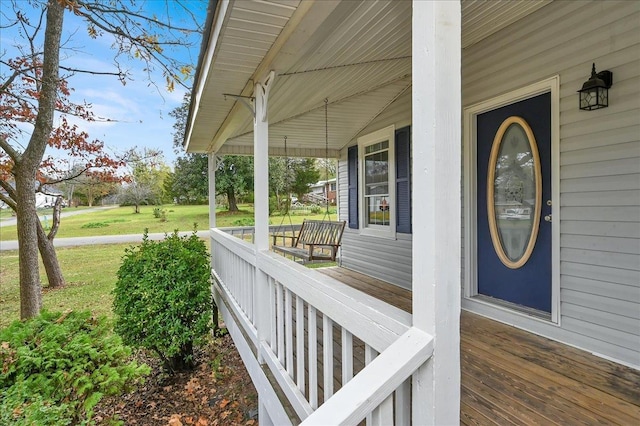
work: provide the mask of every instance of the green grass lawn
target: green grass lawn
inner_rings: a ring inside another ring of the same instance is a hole
[[[60,227],[56,238],[108,235],[135,234],[142,234],[145,228],[148,228],[150,233],[163,232],[170,233],[177,229],[181,231],[193,231],[193,224],[197,223],[200,230],[208,228],[209,219],[208,217],[209,209],[208,205],[188,206],[166,205],[159,208],[166,210],[166,221],[162,222],[159,218],[154,217],[154,206],[142,206],[139,214],[134,213],[133,207],[121,207],[62,218]],[[224,210],[218,210],[216,219],[218,227],[239,226],[251,226],[253,222],[253,208],[248,205],[240,205],[241,212],[231,213]],[[16,226],[0,227],[0,241],[17,240]],[[294,224],[301,223],[304,218],[315,219],[322,219],[323,213],[312,215],[292,214],[291,219]],[[270,218],[272,224],[279,225],[282,221],[282,216],[274,216]],[[331,219],[335,220],[336,216],[333,212]],[[284,223],[290,223],[286,217]]]
[[[86,246],[56,249],[58,256],[67,284],[65,288],[58,290],[44,290],[43,299],[44,308],[51,311],[80,310],[90,310],[99,315],[112,316],[111,308],[112,300],[111,292],[115,285],[116,275],[124,250],[130,244],[116,244],[112,245]],[[0,256],[0,319],[0,328],[4,328],[14,320],[19,319],[20,301],[19,297],[18,256],[17,251],[1,251]],[[46,275],[42,263],[40,267],[41,282],[46,283]]]

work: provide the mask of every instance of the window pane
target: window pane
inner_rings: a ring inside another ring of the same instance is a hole
[[[389,226],[389,220],[390,214],[389,209],[388,196],[371,196],[365,198],[367,215],[366,220],[367,220],[367,224]]]
[[[367,154],[378,151],[388,149],[389,145],[389,141],[381,141],[383,142],[376,143],[365,147],[365,154]]]
[[[365,156],[365,195],[388,195],[388,181],[389,171],[388,150]]]

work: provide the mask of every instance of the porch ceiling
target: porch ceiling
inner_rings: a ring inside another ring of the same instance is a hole
[[[324,99],[328,99],[328,126],[330,155],[334,156],[394,101],[404,96],[410,103],[411,73],[411,2],[367,1],[360,2],[344,1],[301,2],[297,0],[228,1],[220,0],[217,4],[210,38],[205,52],[201,53],[199,78],[195,87],[185,145],[188,151],[251,154],[253,141],[253,120],[249,110],[236,99],[223,94],[252,96],[254,82],[263,78],[272,69],[277,74],[269,95],[270,153],[281,155],[285,135],[291,155],[323,156],[325,145],[325,122]],[[463,2],[463,47],[470,45],[543,6],[551,0],[525,2],[470,0]]]

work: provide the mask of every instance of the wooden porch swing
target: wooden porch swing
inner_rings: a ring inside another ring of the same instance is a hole
[[[280,227],[282,234],[280,236],[277,231],[273,236],[273,251],[278,252],[308,261],[320,260],[335,261],[346,222],[342,221],[331,221],[329,206],[329,199],[327,195],[325,213],[322,220],[304,220],[298,235],[286,235],[283,228],[284,215]],[[325,182],[328,182],[328,99],[325,100]],[[287,159],[287,169],[289,166],[289,159],[287,149],[287,139],[285,135],[285,155]],[[292,223],[289,209],[286,210],[290,225]],[[278,237],[282,238],[282,245],[277,245]],[[291,239],[291,245],[286,245],[286,239]]]

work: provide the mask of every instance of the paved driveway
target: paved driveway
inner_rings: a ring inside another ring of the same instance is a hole
[[[86,209],[82,209],[78,210],[71,208],[66,208],[62,210],[61,214],[61,218],[79,215],[81,214],[95,212],[95,211],[106,210],[116,208],[119,206],[108,206],[102,207],[95,207]],[[14,217],[10,217],[6,219],[0,220],[0,227],[11,226],[16,225],[17,219]],[[42,222],[45,216],[51,220],[51,214],[46,215],[38,214]]]
[[[123,235],[96,236],[88,237],[58,238],[54,239],[54,247],[61,247],[106,244],[135,243],[140,243],[142,239],[142,234],[127,234]],[[0,241],[0,251],[9,250],[18,250],[18,241],[14,240],[12,241]],[[160,240],[164,239],[165,235],[164,233],[152,233],[148,235],[150,240]],[[210,235],[208,230],[197,231],[197,234],[201,238],[206,238]],[[189,235],[193,232],[191,231],[186,231],[184,232],[178,232],[180,236]]]

